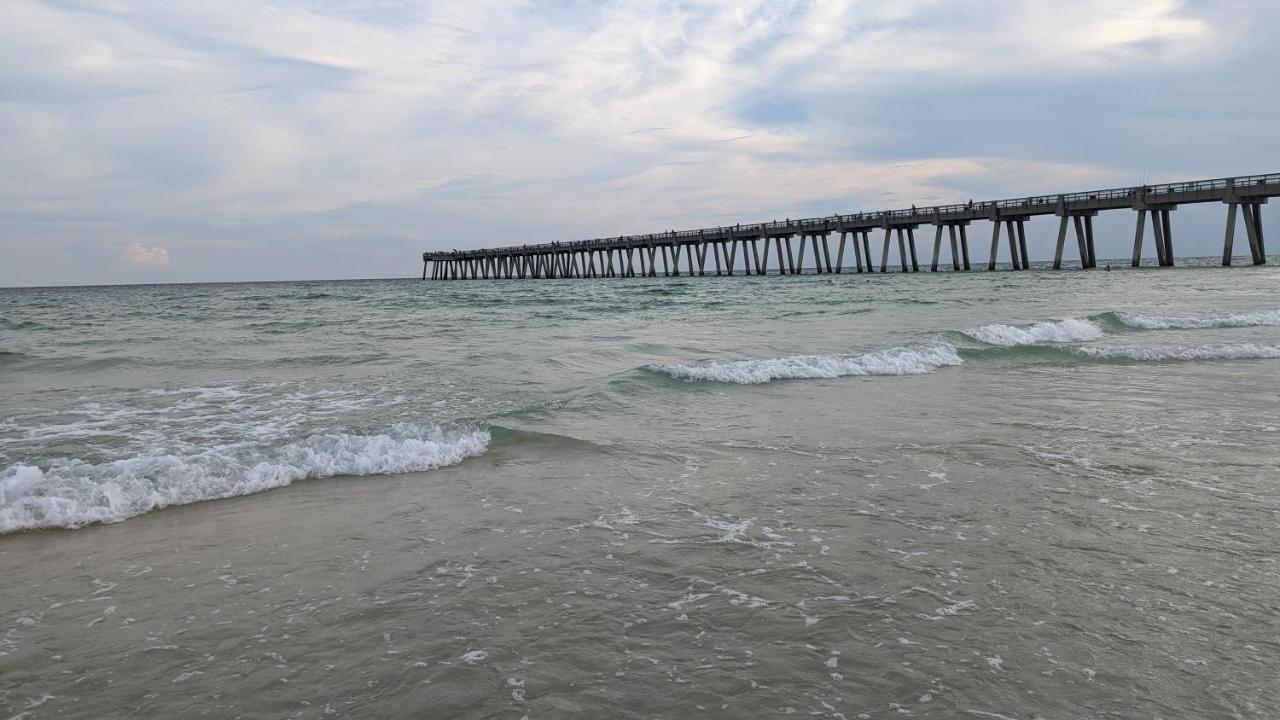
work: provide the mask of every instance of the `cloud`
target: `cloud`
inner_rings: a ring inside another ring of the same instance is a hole
[[[169,253],[166,249],[155,246],[148,246],[139,241],[134,241],[129,248],[129,262],[136,267],[149,269],[168,265],[170,261]]]
[[[560,240],[906,204],[1086,189],[1090,187],[1273,170],[1257,163],[1280,156],[1280,140],[1271,130],[1280,96],[1261,92],[1280,56],[1267,31],[1280,21],[1280,5],[1262,0],[1226,4],[1167,0],[949,3],[936,0],[777,0],[569,3],[403,1],[353,4],[300,0],[173,3],[162,0],[6,0],[0,3],[0,251],[0,283],[110,280],[83,247],[101,241],[112,254],[139,237],[161,237],[184,261],[167,272],[176,280],[407,275],[423,249]]]

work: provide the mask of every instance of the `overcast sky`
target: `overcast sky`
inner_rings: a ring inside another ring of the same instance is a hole
[[[0,5],[0,285],[382,277],[415,275],[422,250],[573,239],[710,225],[1259,172],[1279,171],[1280,2],[1211,0],[704,2],[218,0],[1,0]],[[1173,217],[1179,252],[1220,253],[1223,209],[1183,210]],[[1111,219],[1103,249],[1131,241],[1133,212]],[[1041,220],[1032,239],[1053,235],[1052,220]]]

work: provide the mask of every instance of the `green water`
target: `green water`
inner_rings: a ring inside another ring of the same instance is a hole
[[[1280,712],[1280,576],[1277,572],[1280,321],[1276,268],[1216,267],[1171,269],[449,283],[398,281],[0,290],[0,532],[0,715],[7,717],[689,717],[1270,718]]]

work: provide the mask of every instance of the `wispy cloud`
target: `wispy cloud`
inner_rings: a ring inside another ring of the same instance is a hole
[[[127,280],[127,269],[96,262],[85,247],[151,238],[182,253],[183,262],[153,267],[152,276],[173,279],[403,275],[420,249],[600,236],[696,223],[711,224],[915,202],[1131,182],[1140,169],[1157,179],[1258,169],[1258,157],[1277,157],[1270,127],[1279,102],[1262,92],[1264,69],[1279,60],[1267,34],[1280,10],[1262,0],[1219,6],[1161,0],[956,4],[937,0],[557,3],[517,2],[329,4],[300,0],[203,3],[9,0],[0,6],[0,249],[0,282]]]

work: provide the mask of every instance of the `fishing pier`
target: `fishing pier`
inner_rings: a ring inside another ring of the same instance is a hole
[[[1253,265],[1267,263],[1261,211],[1268,198],[1280,195],[1280,173],[1276,173],[980,202],[749,224],[641,235],[485,249],[423,253],[423,279],[443,280],[768,275],[771,253],[776,259],[776,274],[802,274],[807,246],[812,249],[815,273],[888,272],[891,243],[895,238],[901,272],[920,272],[916,230],[928,225],[934,229],[930,271],[938,272],[946,235],[951,271],[972,270],[968,230],[973,222],[991,222],[990,246],[985,269],[996,270],[1003,231],[1011,267],[1016,271],[1030,268],[1025,225],[1034,216],[1056,216],[1059,221],[1053,268],[1061,269],[1069,233],[1073,236],[1081,269],[1096,268],[1093,219],[1104,210],[1131,210],[1137,212],[1131,263],[1140,266],[1146,237],[1152,236],[1159,266],[1174,266],[1175,258],[1171,213],[1183,204],[1220,203],[1227,205],[1222,265],[1231,266],[1238,217],[1243,223]],[[872,252],[873,234],[881,234],[878,269]],[[838,247],[832,252],[833,236],[838,236]]]

